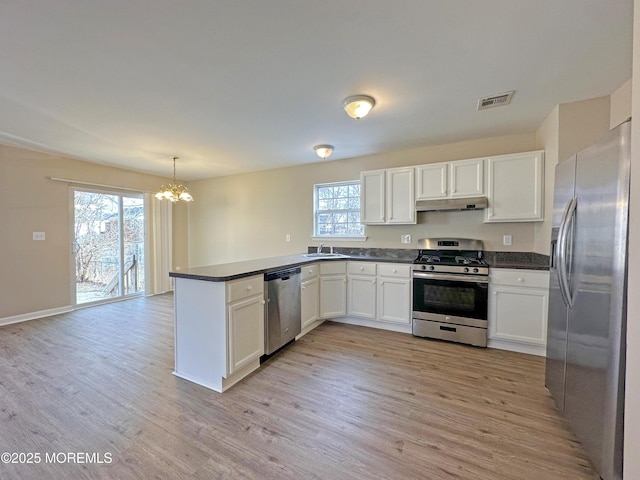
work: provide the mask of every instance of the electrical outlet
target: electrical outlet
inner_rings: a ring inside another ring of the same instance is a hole
[[[506,246],[511,246],[512,244],[512,236],[510,235],[503,235],[503,245]]]
[[[291,240],[291,236],[290,234],[286,234],[285,236],[285,240],[286,242],[290,242]]]
[[[401,235],[401,243],[406,244],[412,243],[411,242],[411,235],[409,234],[404,234],[406,235]]]
[[[33,237],[32,237],[34,241],[41,241],[45,240],[45,232],[33,232]]]

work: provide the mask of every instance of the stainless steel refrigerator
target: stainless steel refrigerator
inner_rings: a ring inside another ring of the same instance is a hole
[[[557,165],[556,169],[550,271],[550,288],[546,369],[546,384],[558,408],[563,414],[603,480],[622,480],[624,388],[626,331],[626,293],[628,212],[631,124],[630,120],[611,131],[602,140]]]

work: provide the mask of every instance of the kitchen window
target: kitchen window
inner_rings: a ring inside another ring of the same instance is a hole
[[[364,226],[360,222],[360,181],[353,181],[314,185],[314,237],[322,239],[335,237],[343,239],[364,240]]]

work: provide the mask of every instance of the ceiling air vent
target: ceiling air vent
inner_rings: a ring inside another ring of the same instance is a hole
[[[512,98],[515,91],[511,91],[503,93],[486,97],[483,97],[478,100],[478,111],[489,108],[506,105],[510,103]]]

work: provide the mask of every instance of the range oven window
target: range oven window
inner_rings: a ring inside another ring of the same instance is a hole
[[[448,315],[487,320],[487,301],[488,285],[484,283],[414,278],[413,310],[419,312]]]

